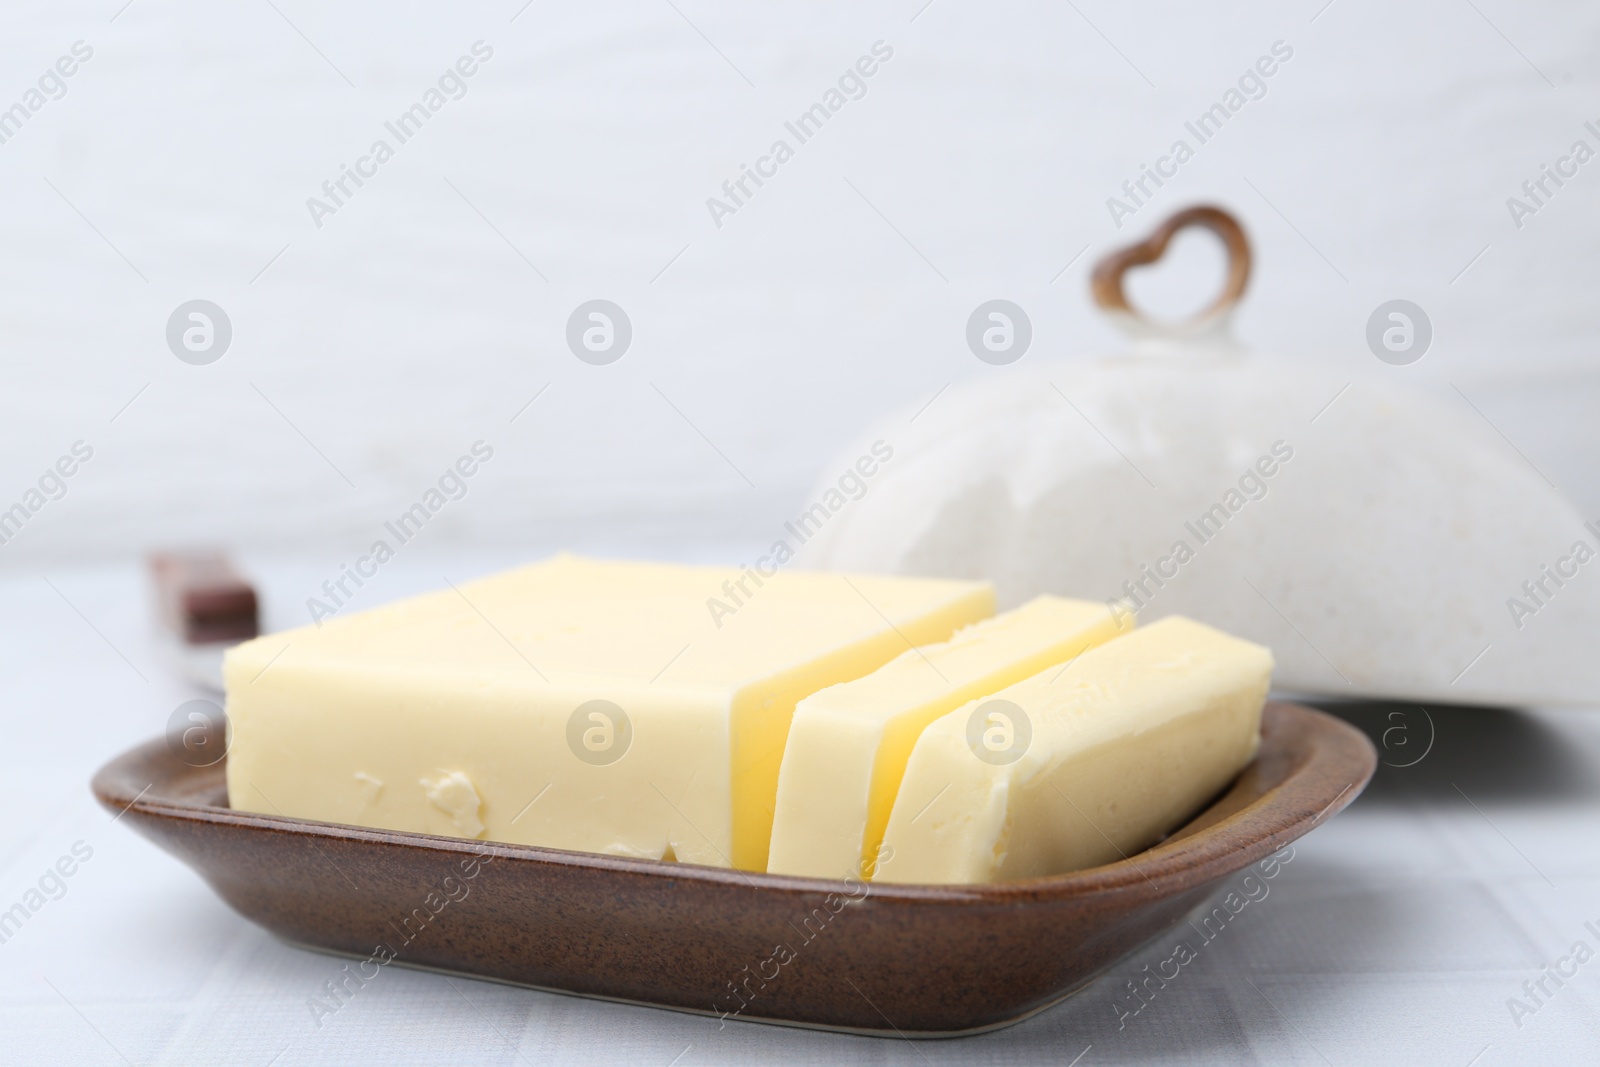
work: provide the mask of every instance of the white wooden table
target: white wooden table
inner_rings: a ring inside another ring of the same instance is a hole
[[[103,760],[160,732],[173,707],[196,694],[164,669],[152,647],[140,573],[128,566],[55,570],[0,579],[4,637],[0,642],[0,811],[0,910],[46,883],[39,908],[0,945],[0,1062],[35,1064],[596,1064],[892,1063],[905,1064],[1137,1063],[1480,1064],[1596,1062],[1600,1057],[1600,959],[1560,964],[1578,941],[1600,949],[1600,714],[1432,709],[1437,731],[1429,754],[1413,767],[1385,767],[1365,797],[1296,846],[1293,861],[1211,943],[1195,945],[1198,957],[1137,1014],[1125,1018],[1124,983],[1174,949],[1159,941],[1067,1002],[1012,1029],[970,1039],[913,1043],[717,1021],[390,968],[337,1016],[317,1021],[307,1002],[340,967],[334,959],[284,944],[232,913],[191,871],[121,825],[91,800],[86,779]],[[285,623],[317,577],[314,567],[254,562],[252,568]],[[425,558],[407,564],[385,596],[483,570],[503,561]],[[1382,757],[1391,764],[1411,762],[1426,741],[1426,722],[1413,711]],[[1533,999],[1545,963],[1578,972]],[[79,858],[68,878],[45,877],[75,847]],[[1391,722],[1376,712],[1365,715],[1380,730]],[[1511,997],[1532,1009],[1512,1014]]]

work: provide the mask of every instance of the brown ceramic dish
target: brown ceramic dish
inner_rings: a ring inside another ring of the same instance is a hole
[[[882,1034],[958,1035],[1016,1023],[1064,998],[1123,955],[1177,923],[1224,879],[1303,835],[1356,798],[1374,771],[1376,754],[1363,733],[1329,716],[1292,704],[1267,706],[1260,755],[1210,807],[1162,843],[1127,860],[1070,874],[988,886],[871,886],[353,827],[234,811],[227,807],[222,764],[192,768],[157,739],[102,767],[91,783],[98,800],[147,837],[195,868],[238,912],[285,939],[360,958],[346,982],[352,990],[386,960],[552,990],[703,1013],[738,1013],[744,1019]]]

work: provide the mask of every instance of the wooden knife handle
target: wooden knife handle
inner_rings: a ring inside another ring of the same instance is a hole
[[[259,634],[257,594],[253,588],[222,554],[210,552],[159,552],[149,555],[148,566],[155,588],[158,611],[163,623],[183,640],[191,644],[245,640]]]

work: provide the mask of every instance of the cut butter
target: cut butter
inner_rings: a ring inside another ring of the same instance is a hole
[[[795,702],[819,689],[865,675],[915,644],[937,642],[995,610],[992,588],[979,582],[797,573],[760,577],[743,570],[560,558],[240,645],[226,659],[229,803],[236,809],[369,826],[759,870],[765,867],[779,766]]]
[[[768,871],[831,878],[869,874],[914,745],[925,727],[945,713],[1072,658],[1132,626],[1132,613],[1112,611],[1103,603],[1042,596],[1017,609],[962,629],[949,641],[908,651],[869,675],[822,690],[797,704],[780,773]]]
[[[1175,615],[1087,651],[1065,668],[1042,673],[947,714],[925,728],[913,751],[884,835],[885,853],[874,875],[876,881],[910,883],[981,883],[1041,876],[1105,863],[1141,850],[1184,822],[1253,758],[1259,742],[1259,723],[1273,661],[1269,650]]]

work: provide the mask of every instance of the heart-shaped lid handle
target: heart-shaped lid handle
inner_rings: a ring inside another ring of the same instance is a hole
[[[1091,290],[1096,303],[1123,327],[1136,337],[1170,339],[1225,337],[1232,310],[1243,295],[1249,280],[1252,258],[1249,243],[1242,226],[1230,213],[1216,206],[1202,205],[1188,208],[1169,217],[1145,240],[1110,253],[1096,263],[1091,278]],[[1164,255],[1172,238],[1180,231],[1196,225],[1214,232],[1224,243],[1229,260],[1224,290],[1207,308],[1191,319],[1177,322],[1163,322],[1149,318],[1130,303],[1124,290],[1123,277],[1130,268],[1154,263]]]

